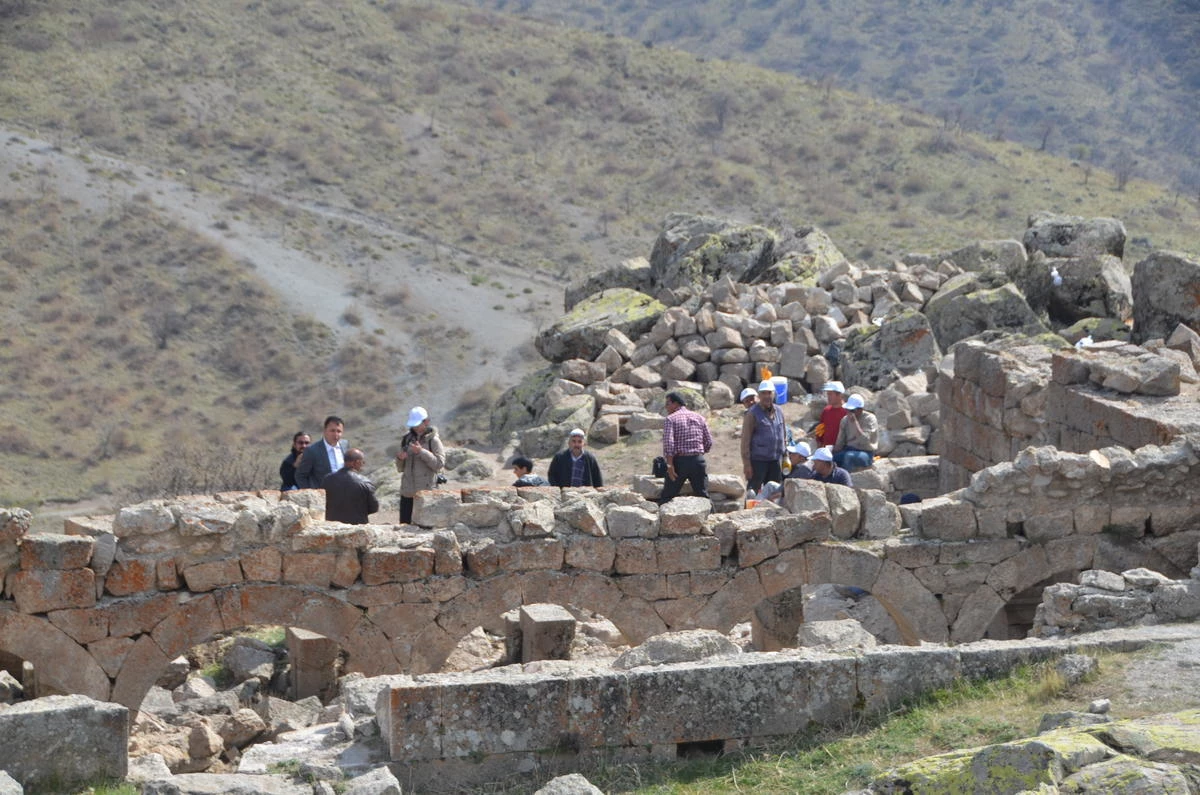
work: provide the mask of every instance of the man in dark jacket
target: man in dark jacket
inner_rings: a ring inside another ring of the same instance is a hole
[[[362,451],[356,448],[348,450],[344,457],[345,463],[342,469],[325,477],[321,484],[326,496],[325,520],[353,524],[367,524],[369,515],[379,510],[379,504],[375,494],[375,488],[371,481],[359,473],[365,464],[365,457]]]
[[[584,449],[586,442],[585,432],[579,428],[574,428],[568,436],[568,447],[554,456],[548,468],[549,485],[561,487],[580,486],[599,487],[603,485],[602,477],[598,463],[593,455]]]

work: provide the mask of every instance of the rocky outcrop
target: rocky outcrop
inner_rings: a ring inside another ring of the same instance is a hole
[[[1131,281],[1120,259],[1110,255],[1094,255],[1072,259],[1048,259],[1045,264],[1059,276],[1051,290],[1048,308],[1051,318],[1062,324],[1070,324],[1087,317],[1108,318],[1124,321],[1131,317],[1133,304]]]
[[[764,271],[774,260],[774,250],[777,240],[775,233],[764,227],[752,225],[739,225],[723,219],[678,213],[667,216],[649,257],[653,285],[668,289],[686,288],[698,290],[725,276],[741,282],[747,273]]]
[[[1157,251],[1135,265],[1132,280],[1134,339],[1140,342],[1155,338],[1167,338],[1180,323],[1200,332],[1200,259],[1179,252]]]
[[[608,289],[617,288],[626,288],[651,294],[653,288],[650,264],[643,256],[625,260],[619,264],[570,285],[564,290],[564,311],[569,312],[584,299]]]
[[[847,267],[850,263],[827,234],[820,229],[812,228],[800,230],[784,230],[775,249],[775,259],[769,263],[764,261],[746,273],[742,281],[757,283],[771,283],[790,282],[805,285],[815,285],[820,274],[831,269]]]
[[[846,337],[841,356],[842,375],[846,382],[873,390],[884,388],[904,376],[935,367],[942,354],[926,316],[912,308],[904,308],[878,326],[862,326]]]
[[[1189,711],[1050,731],[1028,739],[930,757],[897,768],[872,782],[867,793],[1065,792],[1082,793],[1182,793],[1192,791],[1193,760],[1200,752],[1200,710]]]
[[[1027,220],[1027,228],[1023,237],[1023,244],[1030,253],[1040,251],[1048,257],[1078,257],[1107,254],[1119,258],[1123,256],[1126,234],[1125,226],[1118,219],[1102,217],[1088,219],[1076,216],[1062,215],[1043,211],[1032,214]]]
[[[1034,336],[1049,332],[1032,310],[1017,286],[1007,282],[993,288],[986,285],[996,281],[971,274],[964,274],[949,280],[928,302],[925,311],[937,342],[943,351],[962,340],[991,331],[1001,331],[1028,336]]]
[[[612,288],[589,297],[581,302],[537,337],[535,343],[539,354],[555,363],[578,358],[593,359],[605,349],[605,336],[609,330],[615,329],[635,338],[649,330],[667,307],[644,293],[626,288]]]

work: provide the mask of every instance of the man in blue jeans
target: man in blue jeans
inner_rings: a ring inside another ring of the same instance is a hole
[[[846,400],[844,406],[848,412],[842,420],[833,449],[835,463],[851,472],[870,467],[873,463],[875,453],[878,448],[879,430],[878,422],[874,414],[865,410],[862,396],[853,393]]]

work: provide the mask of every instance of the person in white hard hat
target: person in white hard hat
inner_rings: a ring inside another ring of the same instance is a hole
[[[791,468],[786,478],[809,479],[813,478],[813,471],[809,462],[812,453],[809,445],[805,442],[799,442],[787,447],[787,451]]]
[[[859,395],[853,393],[845,400],[846,415],[843,419],[833,446],[834,459],[837,464],[851,472],[869,467],[873,464],[874,454],[878,450],[879,428],[877,419],[873,413],[865,410],[863,398]]]
[[[740,393],[739,401],[748,411],[757,401],[757,392],[754,387],[748,386]]]
[[[821,482],[853,487],[853,483],[849,472],[843,468],[836,465],[834,461],[832,452],[829,447],[822,447],[814,451],[810,460],[812,464],[814,475],[812,479]]]
[[[408,431],[402,438],[400,448],[395,457],[395,466],[401,474],[400,524],[411,524],[415,493],[419,491],[431,489],[437,485],[439,472],[445,467],[444,448],[436,429],[432,426],[428,412],[421,406],[411,409],[407,422]]]
[[[757,401],[746,413],[743,420],[741,443],[741,455],[749,489],[756,491],[767,481],[783,481],[781,462],[785,451],[786,437],[785,423],[781,407],[775,405],[776,386],[769,380],[764,380],[757,387]]]

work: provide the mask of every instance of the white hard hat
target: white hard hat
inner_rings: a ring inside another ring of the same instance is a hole
[[[830,447],[826,446],[818,449],[811,455],[811,460],[816,461],[820,461],[833,462],[833,455]]]
[[[810,446],[804,442],[799,442],[787,447],[787,452],[808,458],[811,457],[812,453]]]
[[[411,409],[407,421],[407,428],[414,428],[429,417],[427,410],[422,407],[418,406]]]

